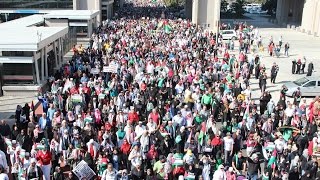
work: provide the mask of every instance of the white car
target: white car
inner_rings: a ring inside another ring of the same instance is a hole
[[[226,40],[233,40],[237,39],[237,34],[235,30],[221,30],[220,33],[221,34],[223,39]]]
[[[284,86],[288,89],[286,93],[287,96],[292,97],[294,92],[296,91],[298,87],[300,88],[301,96],[306,97],[314,97],[319,95],[320,93],[320,77],[304,77],[297,80],[285,83]]]

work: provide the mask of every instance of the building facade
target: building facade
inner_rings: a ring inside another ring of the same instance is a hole
[[[191,17],[192,21],[192,23],[196,24],[204,28],[213,32],[217,32],[218,30],[220,18],[220,0],[186,0],[185,9],[185,14],[187,18]]]
[[[1,0],[0,5],[0,21],[5,22],[10,20],[19,18],[33,14],[37,14],[41,11],[46,10],[98,10],[99,14],[97,18],[98,22],[104,19],[108,19],[112,17],[114,12],[113,9],[115,0],[43,0],[39,1],[31,0]],[[121,7],[124,0],[118,0]]]

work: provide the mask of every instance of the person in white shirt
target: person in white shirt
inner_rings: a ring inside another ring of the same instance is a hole
[[[6,154],[2,151],[0,149],[0,164],[5,170],[9,170],[8,167],[6,156]]]
[[[131,169],[141,164],[143,157],[143,153],[140,147],[140,143],[135,144],[131,145],[133,146],[133,148],[129,155],[128,160],[131,161],[131,165],[132,165]]]
[[[147,128],[150,134],[152,134],[156,131],[157,125],[152,119],[153,118],[150,118],[148,119]]]
[[[117,180],[117,177],[118,173],[116,169],[114,169],[112,163],[109,163],[107,166],[107,168],[103,173],[101,180]]]
[[[226,180],[226,174],[224,168],[224,166],[223,165],[219,165],[217,170],[215,171],[213,176],[213,180]]]
[[[9,180],[9,178],[7,174],[6,175],[4,167],[0,165],[0,180]]]
[[[288,106],[285,110],[285,116],[286,118],[284,119],[288,120],[286,122],[287,125],[291,125],[291,120],[292,120],[295,113],[295,109],[291,103],[288,103]]]
[[[138,125],[135,127],[135,132],[137,136],[135,137],[140,137],[144,132],[146,129],[146,128],[142,123],[142,121],[139,121]]]
[[[224,153],[225,161],[224,159],[225,164],[231,165],[231,159],[233,151],[234,140],[233,139],[231,136],[230,132],[227,132],[226,137],[223,138],[224,146]]]
[[[282,134],[281,136],[280,134],[279,138],[274,141],[275,145],[275,149],[280,153],[284,151],[283,150],[287,148],[287,144],[283,138]]]

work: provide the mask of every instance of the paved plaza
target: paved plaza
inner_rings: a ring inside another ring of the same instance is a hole
[[[269,56],[266,48],[264,52],[257,52],[262,58],[262,62],[267,68],[267,72],[270,76],[270,68],[275,61],[278,64],[280,69],[276,80],[276,84],[272,84],[268,80],[267,89],[271,93],[275,102],[277,102],[279,97],[279,89],[281,88],[282,84],[288,81],[292,81],[298,78],[305,76],[305,74],[291,74],[291,63],[293,59],[298,59],[305,56],[308,62],[313,61],[315,68],[314,76],[320,75],[316,68],[319,68],[320,48],[320,38],[305,34],[300,32],[285,28],[276,28],[276,25],[275,28],[260,28],[259,31],[263,39],[264,46],[266,47],[271,35],[276,43],[281,35],[284,43],[289,42],[290,46],[289,53],[290,57],[285,57],[282,50],[279,58]],[[8,97],[0,97],[0,119],[9,119],[13,117],[15,110],[15,108],[18,104],[23,105],[28,102],[36,98],[32,96],[24,97],[10,96]],[[253,92],[252,97],[258,100],[260,96],[260,90],[258,84],[258,80],[252,78],[250,81]],[[247,23],[261,23],[261,21],[255,20]],[[230,54],[238,54],[236,50]],[[236,49],[239,47],[236,44]],[[266,19],[263,20],[266,22]]]

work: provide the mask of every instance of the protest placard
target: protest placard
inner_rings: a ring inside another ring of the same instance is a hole
[[[92,68],[90,71],[90,73],[96,75],[94,74],[99,74],[100,72],[101,71],[97,68]]]
[[[83,98],[82,97],[81,95],[77,94],[71,96],[71,101],[75,103],[82,103]]]
[[[104,66],[103,68],[103,72],[106,72],[117,73],[117,65],[111,64],[108,66]]]
[[[73,170],[73,173],[77,176],[79,180],[87,180],[94,179],[92,178],[96,175],[95,173],[88,165],[83,159]]]

